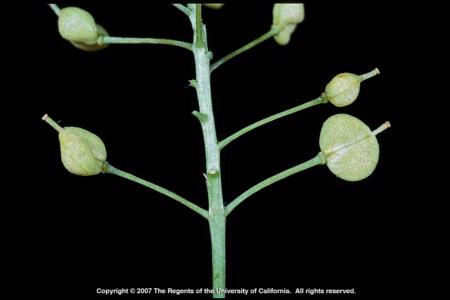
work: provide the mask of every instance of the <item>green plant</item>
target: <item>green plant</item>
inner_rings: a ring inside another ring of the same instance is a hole
[[[88,176],[104,173],[116,175],[140,184],[163,194],[193,210],[208,221],[210,230],[212,250],[213,287],[217,292],[214,297],[224,297],[226,252],[225,233],[227,216],[240,204],[254,194],[276,182],[314,166],[326,164],[331,171],[340,178],[350,181],[362,180],[373,172],[378,161],[379,149],[376,135],[391,125],[386,122],[373,132],[362,122],[356,118],[345,114],[336,114],[324,122],[320,136],[320,152],[309,160],[272,176],[251,187],[225,206],[223,200],[220,157],[222,149],[241,136],[259,127],[289,115],[320,104],[330,103],[338,107],[346,106],[355,101],[358,96],[361,82],[379,74],[378,68],[364,75],[342,73],[333,78],[319,97],[256,122],[240,130],[221,141],[217,140],[211,95],[210,74],[224,63],[242,53],[272,37],[281,45],[287,45],[296,28],[304,19],[304,4],[275,4],[273,11],[273,23],[268,32],[253,41],[211,64],[212,53],[208,49],[206,28],[202,20],[202,4],[173,5],[188,17],[193,29],[193,43],[168,39],[148,38],[134,38],[109,36],[103,28],[97,24],[92,16],[86,11],[72,7],[61,9],[54,4],[49,4],[58,16],[58,27],[60,34],[77,48],[88,51],[99,50],[110,44],[162,44],[180,47],[193,53],[195,61],[196,78],[190,82],[197,93],[199,111],[192,111],[202,127],[205,149],[206,169],[205,173],[209,204],[208,211],[188,200],[162,187],[116,168],[106,161],[106,149],[101,139],[92,133],[81,128],[71,127],[62,128],[47,115],[42,118],[59,132],[62,162],[68,171],[77,175]],[[220,8],[220,4],[213,7]]]

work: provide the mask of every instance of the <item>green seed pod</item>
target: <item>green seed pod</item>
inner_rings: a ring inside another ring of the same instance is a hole
[[[46,114],[42,119],[49,124],[59,132],[59,138],[61,154],[61,159],[65,168],[70,172],[77,175],[88,176],[97,175],[103,171],[106,161],[107,155],[105,146],[102,140],[96,135],[84,129],[76,127],[61,127],[49,117]]]
[[[109,45],[105,44],[100,45],[98,44],[88,45],[80,43],[72,42],[71,43],[72,45],[78,49],[90,52],[101,50],[107,47]],[[97,29],[99,33],[99,36],[108,36],[108,34],[104,28],[104,27],[98,24],[97,25]]]
[[[336,114],[327,119],[323,124],[320,135],[319,144],[327,165],[331,172],[341,179],[349,181],[358,181],[367,178],[374,170],[378,162],[379,156],[379,146],[375,135],[391,126],[388,121],[373,132],[363,122],[356,118],[347,114]]]
[[[281,32],[274,36],[275,41],[280,45],[287,45],[289,42],[292,34],[295,30],[297,26],[298,25],[289,25],[285,27]]]
[[[332,79],[327,85],[325,89],[325,95],[326,99],[334,105],[338,107],[343,107],[349,105],[355,101],[359,95],[360,87],[361,82],[376,75],[380,73],[377,68],[372,71],[368,73],[361,75],[357,75],[350,73],[343,73],[339,74]]]
[[[276,42],[281,45],[285,45],[289,43],[291,35],[295,31],[297,24],[303,22],[305,16],[304,11],[304,5],[301,3],[292,3],[288,4],[284,3],[276,3],[273,8],[273,22],[272,26],[277,29],[281,30],[278,34],[274,36]]]
[[[96,175],[102,172],[104,163],[106,160],[106,152],[105,145],[99,137],[92,133],[81,128],[73,127],[65,127],[59,134],[59,138],[61,150],[61,157],[64,167],[70,172],[77,175],[86,176]]]
[[[100,34],[97,27],[96,23],[94,19],[90,13],[82,9],[75,7],[67,7],[60,10],[59,14],[58,23],[58,28],[60,33],[63,38],[71,42],[78,43],[86,45],[95,45]]]
[[[205,6],[209,8],[218,10],[219,9],[223,7],[224,5],[224,3],[204,3]]]

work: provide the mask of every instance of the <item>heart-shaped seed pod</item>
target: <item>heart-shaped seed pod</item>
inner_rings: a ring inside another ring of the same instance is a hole
[[[219,9],[223,7],[224,5],[224,3],[204,3],[205,6],[209,8],[218,10]]]
[[[378,67],[372,71],[368,73],[362,75],[358,75],[350,73],[342,73],[335,76],[327,85],[325,89],[325,95],[326,99],[334,105],[338,107],[343,107],[349,105],[355,101],[359,95],[360,87],[361,82],[374,76],[380,74]]]
[[[46,115],[42,118],[45,121],[59,132],[59,138],[61,154],[61,159],[65,168],[71,173],[82,176],[89,176],[96,175],[102,172],[106,161],[107,155],[105,146],[102,140],[96,135],[84,129],[76,127],[66,127],[62,128],[49,117]]]
[[[71,42],[72,45],[77,48],[84,51],[91,52],[92,52],[104,49],[105,48],[109,45],[106,44],[102,44],[102,45],[96,43],[96,44],[91,45],[83,44],[84,43]],[[97,29],[99,34],[99,38],[101,36],[108,36],[108,34],[104,27],[98,24],[97,25]]]
[[[71,42],[78,43],[86,45],[95,45],[100,34],[98,28],[94,19],[90,13],[82,9],[75,7],[67,7],[60,10],[58,20],[58,29],[62,37],[67,40]]]
[[[275,3],[273,9],[273,22],[272,27],[281,31],[273,37],[276,42],[281,45],[286,45],[289,43],[291,35],[295,30],[297,25],[303,21],[305,16],[304,11],[304,5],[301,3]]]
[[[351,181],[358,181],[367,178],[375,170],[379,157],[379,146],[375,135],[391,126],[387,121],[376,130],[373,133],[368,126],[358,119],[348,114],[336,114],[327,119],[324,123],[321,130],[319,143],[322,154],[330,171],[338,177],[344,180]]]

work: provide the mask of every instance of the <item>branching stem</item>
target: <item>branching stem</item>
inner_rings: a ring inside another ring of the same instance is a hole
[[[201,4],[190,5],[195,11],[191,20],[194,33],[194,45],[193,49],[196,73],[195,86],[199,108],[199,112],[194,113],[200,122],[203,134],[205,149],[206,171],[206,182],[208,195],[209,211],[209,224],[211,239],[212,263],[212,273],[213,289],[223,291],[225,288],[226,249],[225,251],[226,227],[226,222],[222,189],[220,159],[220,150],[217,138],[214,117],[211,94],[210,67],[210,55],[206,38],[206,29],[202,23],[201,18]],[[213,295],[214,298],[223,298],[226,296],[222,291]]]
[[[320,165],[325,163],[325,161],[322,154],[320,152],[318,155],[311,159],[305,162],[281,172],[266,179],[255,185],[240,195],[227,205],[225,211],[227,216],[240,204],[254,194],[263,189],[277,182],[290,176],[310,168],[314,166]]]
[[[191,12],[190,8],[186,7],[185,5],[179,4],[171,4],[182,12],[189,17],[190,17],[191,13]]]
[[[245,134],[259,127],[274,121],[292,114],[314,106],[328,102],[324,97],[318,97],[318,98],[302,104],[292,108],[278,113],[263,119],[254,123],[243,128],[226,138],[220,142],[220,148],[222,149],[233,141]]]
[[[158,44],[174,46],[180,47],[188,50],[192,52],[192,45],[189,43],[181,41],[171,39],[159,38],[144,38],[122,37],[100,36],[97,41],[98,45],[109,44]]]
[[[182,204],[191,209],[203,217],[208,219],[208,212],[204,209],[184,198],[175,193],[168,190],[160,186],[131,174],[118,169],[108,164],[105,169],[105,173],[112,174],[129,180],[140,184],[144,186],[160,193]]]
[[[222,58],[218,60],[213,64],[211,68],[211,72],[212,72],[226,62],[237,56],[250,49],[279,33],[279,29],[278,29],[274,27],[266,33],[240,48],[236,50]]]

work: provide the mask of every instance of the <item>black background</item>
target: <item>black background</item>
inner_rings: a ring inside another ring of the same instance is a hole
[[[446,176],[448,150],[445,132],[448,96],[448,57],[447,36],[440,31],[449,20],[440,15],[443,7],[359,2],[307,3],[305,22],[299,25],[289,45],[283,47],[270,40],[225,64],[212,74],[212,89],[218,137],[222,139],[244,126],[272,114],[319,96],[330,79],[340,72],[365,73],[378,66],[382,74],[363,83],[359,99],[349,107],[339,109],[329,105],[312,108],[258,129],[229,145],[222,153],[224,198],[226,203],[254,184],[276,173],[310,158],[319,151],[318,139],[322,123],[334,113],[350,113],[374,129],[387,119],[393,127],[379,136],[380,162],[373,175],[364,181],[351,183],[339,180],[324,166],[314,168],[278,183],[254,195],[231,214],[227,223],[227,287],[232,288],[272,287],[277,288],[356,288],[359,296],[391,296],[448,291],[448,256],[439,256],[448,250],[448,194],[440,194],[439,188],[448,183]],[[107,175],[78,177],[68,173],[60,162],[57,134],[40,119],[45,112],[65,126],[82,127],[99,135],[107,145],[109,163],[174,191],[207,208],[202,137],[198,122],[190,113],[197,108],[195,92],[187,83],[194,78],[193,57],[182,48],[146,45],[136,46],[119,45],[94,53],[79,51],[58,36],[55,14],[42,2],[16,8],[10,17],[17,20],[8,27],[14,34],[13,58],[3,57],[11,68],[8,87],[13,93],[9,101],[15,116],[12,128],[19,129],[13,138],[16,167],[10,178],[15,191],[9,216],[13,217],[6,228],[12,239],[8,244],[14,252],[14,278],[21,282],[21,289],[56,296],[75,294],[95,297],[96,288],[162,287],[187,288],[210,287],[210,243],[207,223],[188,209],[163,196],[120,178]],[[143,2],[114,4],[96,2],[83,5],[112,36],[164,37],[190,41],[192,37],[189,21],[178,10],[165,3],[147,5]],[[210,49],[218,59],[267,31],[271,24],[272,3],[228,4],[220,11],[204,9],[204,20],[207,25]]]

